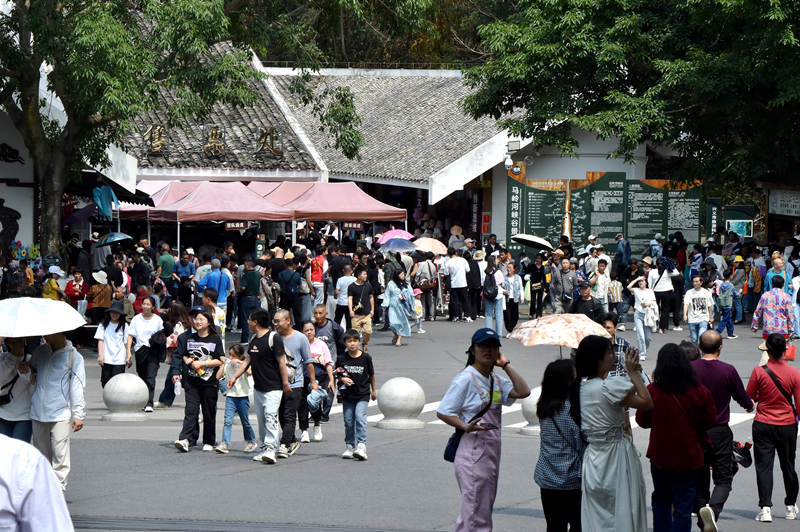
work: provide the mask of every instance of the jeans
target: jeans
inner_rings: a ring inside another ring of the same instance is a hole
[[[30,420],[10,421],[0,418],[0,433],[8,437],[30,443],[32,435],[32,421]]]
[[[717,520],[731,491],[734,472],[730,450],[732,448],[733,434],[728,424],[715,426],[707,431],[714,448],[705,451],[705,458],[704,465],[699,470],[694,510],[697,514],[700,508],[708,504],[714,513]],[[713,493],[710,488],[712,478],[714,483]]]
[[[793,329],[793,333],[795,338],[800,337],[800,329],[799,325],[800,321],[800,306],[794,303],[793,308],[794,322]]]
[[[160,403],[170,406],[172,405],[176,397],[174,391],[174,384],[172,381],[172,377],[180,373],[175,372],[170,365],[165,380],[164,388],[160,395],[159,400]]]
[[[343,412],[345,428],[345,443],[356,447],[357,443],[362,443],[366,444],[367,416],[368,401],[362,401],[356,402],[345,400],[343,402]]]
[[[721,318],[720,323],[717,329],[717,333],[721,333],[726,327],[728,336],[734,335],[734,329],[732,321],[732,307],[730,306],[725,307],[721,307]]]
[[[254,389],[254,401],[258,424],[260,446],[262,450],[275,450],[278,448],[279,433],[279,410],[283,393],[281,389],[268,392],[260,392]]]
[[[653,512],[653,532],[681,532],[690,531],[692,527],[691,520],[697,485],[698,470],[673,470],[661,469],[651,464],[651,474],[653,479],[654,489],[651,500]]]
[[[795,467],[795,463],[798,428],[796,424],[780,426],[754,421],[752,427],[754,460],[760,507],[772,507],[773,475],[774,459],[777,452],[786,492],[784,505],[792,505],[796,503],[798,494],[798,478]]]
[[[255,435],[249,420],[249,397],[233,397],[227,396],[226,401],[223,430],[222,443],[230,444],[234,415],[238,413],[242,425],[245,442],[249,442],[255,440]]]
[[[310,293],[306,294],[300,294],[301,321],[310,321],[313,317],[313,302],[312,297]]]
[[[502,334],[503,324],[502,297],[494,300],[485,300],[485,328],[492,328],[492,317],[495,317],[496,326],[494,330],[498,335]]]
[[[240,306],[240,313],[241,335],[240,342],[245,343],[249,341],[250,337],[249,317],[252,310],[260,308],[258,297],[249,296],[241,297]]]
[[[635,296],[629,295],[623,293],[622,297],[620,313],[619,314],[619,324],[626,324],[628,319],[628,313],[630,309],[634,307],[635,303]]]
[[[282,434],[280,442],[283,445],[288,446],[296,441],[295,428],[296,428],[298,407],[302,398],[303,391],[302,387],[292,388],[290,395],[284,395],[281,400],[279,414],[279,419],[282,429]]]
[[[311,381],[308,377],[304,377],[304,383],[301,401],[298,406],[297,413],[299,421],[299,427],[301,431],[307,431],[309,427],[309,414],[313,420],[315,426],[320,424],[325,408],[330,401],[331,394],[328,388],[329,382],[327,373],[321,375],[315,376],[319,389],[327,391],[327,397],[315,412],[310,412],[307,399],[311,390],[310,385]]]
[[[733,298],[734,314],[734,321],[739,322],[743,321],[744,316],[743,309],[743,298]]]
[[[641,356],[646,356],[651,340],[651,328],[644,325],[645,312],[635,311],[634,314],[634,323],[636,331],[638,347]]]
[[[312,286],[315,292],[313,304],[314,306],[319,305],[324,303],[325,289],[324,291],[325,286],[324,283],[320,283],[312,282]]]
[[[697,345],[699,344],[699,338],[702,334],[708,330],[708,321],[703,321],[698,323],[689,323],[688,325],[690,333],[690,338],[693,343]]]
[[[434,299],[434,290],[432,289],[427,291],[422,292],[421,299],[423,308],[424,318],[427,319],[435,319],[435,315],[436,311]],[[376,311],[376,317],[378,314]]]
[[[748,313],[752,313],[755,309],[757,305],[758,300],[755,293],[753,288],[748,287],[748,291],[743,297],[743,302],[744,312]]]

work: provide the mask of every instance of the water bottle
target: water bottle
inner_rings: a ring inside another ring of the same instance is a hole
[[[174,393],[176,397],[180,395],[182,390],[181,380],[177,380],[174,386]]]

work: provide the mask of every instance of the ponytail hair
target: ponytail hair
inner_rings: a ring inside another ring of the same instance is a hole
[[[570,386],[569,394],[570,404],[570,415],[578,426],[581,427],[580,396],[580,386],[583,379],[588,378],[596,374],[599,365],[606,353],[611,347],[611,343],[609,339],[600,336],[592,335],[584,338],[580,343],[576,351],[575,363],[576,369],[576,377]]]

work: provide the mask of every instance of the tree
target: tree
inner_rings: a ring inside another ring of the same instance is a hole
[[[112,144],[120,145],[132,118],[166,104],[159,96],[164,89],[173,93],[175,102],[168,107],[169,126],[178,126],[183,118],[203,119],[215,102],[226,102],[234,106],[254,103],[255,95],[247,83],[261,76],[249,62],[251,48],[262,54],[291,37],[290,14],[282,10],[287,6],[277,1],[217,0],[175,0],[168,2],[153,0],[19,0],[10,4],[10,13],[0,14],[0,103],[22,136],[42,188],[41,250],[45,254],[59,251],[61,202],[69,176],[86,165],[108,165],[106,150]],[[359,122],[349,90],[326,93],[327,101],[309,100],[338,147],[349,157],[356,157],[363,140],[357,130]],[[314,69],[325,59],[306,43],[296,49],[298,65]],[[238,51],[232,55],[214,54],[214,44],[230,41]],[[51,113],[50,96],[58,98],[64,113]]]
[[[573,127],[594,132],[601,138],[619,137],[619,147],[612,155],[632,160],[634,149],[646,141],[673,146],[687,160],[677,169],[675,178],[752,186],[752,179],[764,173],[781,170],[800,162],[800,68],[798,32],[800,8],[793,2],[648,0],[520,0],[518,13],[479,28],[483,47],[491,53],[489,61],[466,71],[466,80],[477,91],[463,102],[465,110],[474,117],[492,116],[516,134],[532,138],[534,146],[557,146],[566,156],[576,154]]]

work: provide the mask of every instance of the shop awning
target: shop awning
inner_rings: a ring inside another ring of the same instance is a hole
[[[115,211],[115,216],[120,219],[129,220],[135,219],[142,220],[148,219],[149,214],[153,208],[174,203],[184,198],[200,186],[200,182],[170,182],[151,196],[155,207],[130,204],[121,205],[118,211]]]
[[[282,184],[278,182],[263,182],[253,181],[247,186],[252,190],[258,194],[263,197],[267,195],[272,192]]]
[[[174,203],[161,205],[150,211],[150,220],[173,222],[200,221],[285,221],[292,220],[294,212],[262,197],[239,182],[203,182],[186,197]]]
[[[113,180],[102,174],[91,170],[83,170],[81,174],[81,181],[76,183],[69,183],[65,189],[65,194],[71,194],[93,201],[93,189],[97,187],[110,186],[119,200],[126,203],[146,205],[154,205],[152,198],[148,193],[138,190],[133,194]]]
[[[315,184],[308,191],[297,199],[285,205],[285,207],[294,209],[295,220],[304,220],[365,221],[407,220],[407,210],[385,204],[371,197],[362,190],[353,182],[337,183],[324,182]]]
[[[273,191],[265,195],[266,198],[271,201],[280,205],[286,205],[296,200],[305,194],[319,183],[284,182]]]

